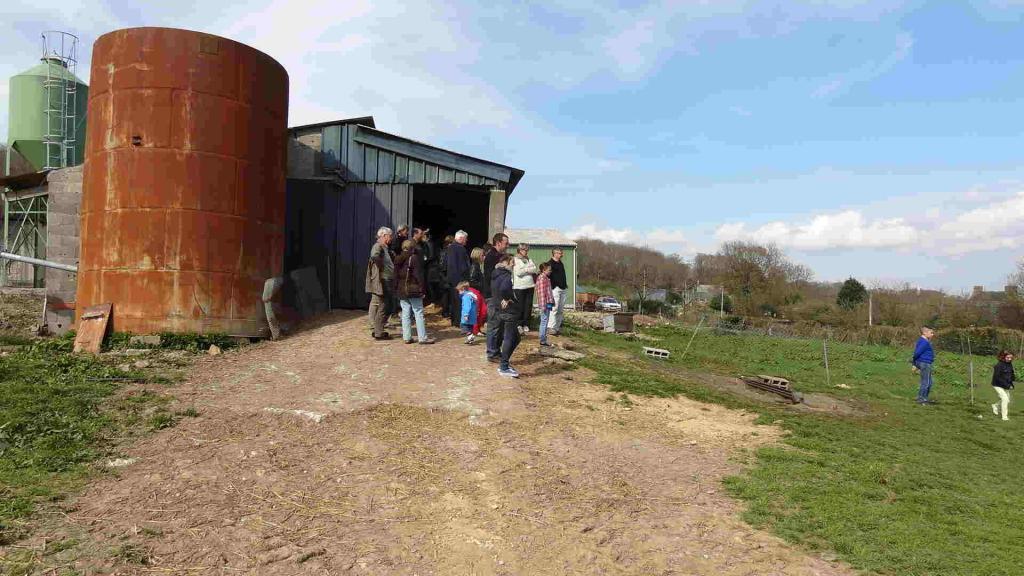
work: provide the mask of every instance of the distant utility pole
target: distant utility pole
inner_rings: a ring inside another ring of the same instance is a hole
[[[868,294],[869,298],[868,303],[868,323],[869,327],[873,325],[873,307],[872,294],[869,290]]]
[[[724,318],[724,285],[721,285],[720,290],[721,288],[720,311],[720,318]]]

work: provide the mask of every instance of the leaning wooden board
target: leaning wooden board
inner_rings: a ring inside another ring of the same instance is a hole
[[[112,309],[112,303],[106,303],[88,307],[81,314],[73,349],[75,353],[84,352],[99,354],[108,327]]]

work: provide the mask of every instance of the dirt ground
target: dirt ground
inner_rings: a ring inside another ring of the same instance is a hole
[[[42,290],[30,289],[5,288],[0,291],[0,334],[4,334],[22,337],[30,337],[35,335],[43,317],[43,311],[44,295]]]
[[[370,340],[364,315],[339,311],[283,341],[262,343],[199,361],[187,382],[172,389],[182,406],[194,406],[201,413],[129,447],[122,456],[132,464],[113,470],[67,506],[59,531],[38,535],[25,546],[40,546],[43,539],[73,536],[88,553],[68,562],[82,574],[310,574],[489,575],[622,574],[825,575],[854,574],[848,567],[812,556],[740,521],[740,505],[722,492],[720,479],[736,472],[748,451],[779,439],[778,428],[753,425],[754,415],[681,399],[622,399],[589,382],[588,372],[536,356],[537,336],[530,334],[516,355],[523,379],[501,379],[484,359],[483,345],[465,346],[454,330],[431,324],[440,341],[432,347]]]

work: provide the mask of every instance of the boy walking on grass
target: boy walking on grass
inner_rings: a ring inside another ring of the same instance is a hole
[[[552,270],[550,263],[547,262],[540,264],[537,277],[535,283],[535,292],[540,314],[539,334],[541,346],[548,346],[547,335],[549,328],[549,324],[550,316],[555,304],[550,277]]]
[[[912,359],[913,371],[920,374],[920,386],[916,402],[921,405],[934,404],[936,403],[928,398],[933,383],[932,378],[932,367],[935,355],[933,347],[930,341],[934,336],[934,331],[928,327],[922,327],[921,331],[921,335],[916,344]]]

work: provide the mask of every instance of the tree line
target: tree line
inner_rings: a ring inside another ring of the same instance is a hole
[[[810,268],[793,261],[776,245],[748,242],[726,242],[714,253],[700,253],[689,261],[677,254],[667,254],[642,246],[586,238],[577,240],[580,284],[616,285],[630,298],[642,303],[657,289],[668,290],[670,302],[684,301],[683,294],[697,285],[711,285],[726,292],[725,299],[712,298],[708,305],[717,310],[724,302],[725,312],[748,317],[769,317],[799,321],[809,321],[832,326],[863,326],[868,325],[915,326],[930,324],[940,327],[994,326],[1024,329],[1024,258],[1009,276],[1008,283],[1018,287],[1016,294],[1007,293],[994,300],[920,289],[909,285],[866,285],[853,278],[841,283],[815,282]]]

